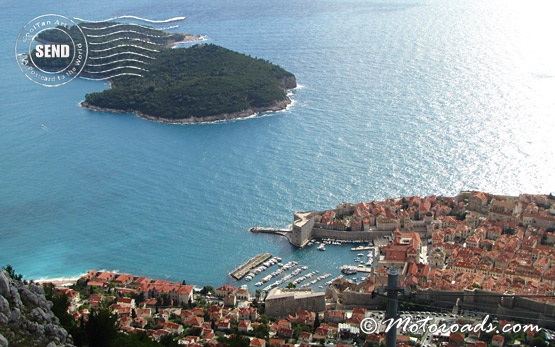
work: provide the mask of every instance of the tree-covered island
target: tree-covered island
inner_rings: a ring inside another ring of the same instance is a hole
[[[188,48],[171,48],[176,42],[199,39],[199,36],[167,33],[157,29],[117,23],[88,23],[79,25],[87,37],[89,58],[80,76],[97,79],[108,79],[112,88],[100,92],[87,94],[81,105],[89,109],[130,113],[152,120],[173,123],[186,123],[216,121],[250,116],[258,112],[282,110],[291,103],[286,91],[296,87],[295,75],[265,60],[251,57],[213,44],[200,43]],[[58,35],[55,29],[38,36],[42,42],[61,42],[65,35]],[[34,59],[34,64],[44,69],[56,69],[58,66],[48,66],[48,59]],[[70,28],[70,35],[78,42],[77,28]]]

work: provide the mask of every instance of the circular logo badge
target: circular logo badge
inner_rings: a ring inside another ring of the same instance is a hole
[[[79,26],[71,19],[57,14],[47,14],[35,18],[28,22],[19,33],[15,47],[16,60],[20,69],[28,79],[43,86],[50,87],[56,87],[68,83],[77,77],[83,69],[86,63],[88,55],[88,44],[85,35]]]

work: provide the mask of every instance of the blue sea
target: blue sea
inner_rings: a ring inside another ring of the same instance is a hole
[[[28,279],[73,277],[92,269],[106,269],[203,285],[239,284],[227,275],[230,270],[258,253],[267,252],[337,276],[341,265],[354,261],[350,246],[330,246],[326,252],[292,248],[284,237],[248,233],[251,225],[285,227],[292,223],[294,210],[329,209],[344,201],[356,202],[415,195],[456,195],[460,190],[477,189],[500,194],[555,193],[555,50],[553,43],[555,5],[550,1],[444,0],[202,1],[163,0],[158,2],[113,0],[83,3],[74,1],[30,2],[3,1],[0,26],[0,265],[11,264]],[[19,30],[32,18],[50,13],[96,20],[127,14],[157,20],[180,16],[187,17],[178,30],[206,36],[210,42],[278,64],[296,75],[300,87],[292,92],[293,105],[287,110],[238,121],[193,125],[168,125],[144,120],[128,114],[94,112],[78,106],[85,94],[109,88],[106,82],[76,80],[59,88],[44,88],[29,81],[17,67],[13,50]]]

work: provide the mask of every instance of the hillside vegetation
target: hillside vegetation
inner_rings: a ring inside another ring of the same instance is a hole
[[[101,108],[134,111],[157,118],[174,119],[211,116],[235,113],[244,111],[271,108],[279,103],[289,103],[285,90],[296,86],[294,76],[290,73],[279,67],[261,59],[257,59],[214,45],[201,44],[185,49],[165,49],[156,55],[156,60],[150,63],[143,79],[132,76],[122,76],[114,79],[111,89],[98,93],[87,94],[85,100],[86,105]]]

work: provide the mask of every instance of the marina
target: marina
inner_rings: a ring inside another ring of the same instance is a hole
[[[280,264],[280,268],[276,270],[269,275],[266,276],[261,280],[254,285],[259,286],[260,286],[269,281],[273,278],[277,277],[284,273],[284,272],[289,270],[292,269],[298,265],[298,262],[294,261],[291,261],[285,264]],[[303,269],[301,270],[304,270],[304,266]],[[301,271],[300,269],[299,272]]]
[[[284,261],[279,257],[264,253],[253,258],[230,273],[235,280],[243,280],[254,288],[267,292],[278,287],[294,286],[298,288],[305,288],[309,287],[322,289],[327,285],[332,274],[326,269],[310,267],[295,260],[285,259]],[[308,253],[320,254],[330,252],[336,255],[342,252],[343,256],[342,261],[336,265],[347,264],[339,268],[340,274],[349,276],[349,280],[355,282],[362,281],[364,276],[359,278],[351,276],[360,272],[360,275],[372,273],[375,259],[376,246],[366,243],[354,248],[340,246],[352,242],[348,241],[329,239],[311,239],[310,244],[315,246]],[[359,251],[353,257],[351,250]],[[354,261],[351,266],[349,258]]]
[[[255,267],[245,276],[245,280],[247,281],[251,281],[255,276],[266,270],[270,267],[277,264],[278,264],[282,266],[284,265],[279,262],[281,262],[281,258],[277,257],[273,257],[273,258],[263,262],[261,266]]]
[[[301,285],[300,289],[301,288],[306,288],[312,285],[314,285],[318,282],[328,278],[331,277],[331,274],[327,273],[326,274],[319,276],[315,279],[308,283]],[[324,288],[322,287],[324,286],[319,286],[320,289]]]
[[[272,257],[271,253],[264,253],[256,256],[252,258],[248,261],[234,270],[229,273],[230,276],[237,280],[241,279],[252,269],[257,267]]]

